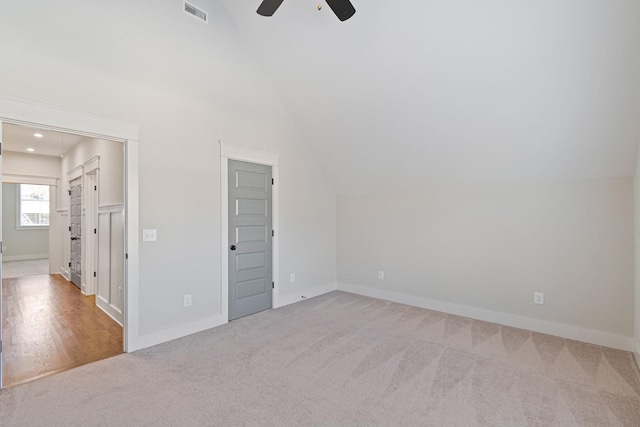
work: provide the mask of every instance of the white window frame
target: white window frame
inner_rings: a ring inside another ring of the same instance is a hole
[[[23,185],[42,185],[48,187],[49,191],[49,211],[51,211],[51,186],[44,184],[31,184],[17,183],[16,186],[16,230],[48,230],[50,225],[22,225],[20,219],[21,221],[22,210],[21,187]]]

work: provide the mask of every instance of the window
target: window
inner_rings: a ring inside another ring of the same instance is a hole
[[[19,184],[18,187],[18,227],[48,227],[50,214],[49,201],[49,186],[45,185]]]

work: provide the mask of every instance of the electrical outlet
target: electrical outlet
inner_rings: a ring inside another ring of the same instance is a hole
[[[543,305],[544,303],[544,293],[540,292],[534,292],[534,303],[537,304]]]
[[[143,242],[157,241],[157,230],[155,229],[143,229],[142,234],[142,238]]]
[[[380,280],[384,280],[384,271],[380,270],[378,276]]]
[[[184,307],[188,307],[192,305],[192,296],[191,294],[187,294],[185,295],[184,296]]]
[[[296,280],[295,273],[291,273],[293,274],[290,274],[290,283],[295,283]]]

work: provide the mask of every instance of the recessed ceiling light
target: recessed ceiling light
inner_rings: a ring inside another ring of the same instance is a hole
[[[36,150],[33,148],[27,148],[26,150],[30,152],[34,152]]]
[[[43,136],[43,134],[39,133],[34,133],[34,136],[37,138],[42,138]]]

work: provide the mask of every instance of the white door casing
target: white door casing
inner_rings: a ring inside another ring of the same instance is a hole
[[[122,142],[125,147],[125,181],[124,185],[125,203],[125,243],[127,259],[125,263],[124,306],[124,352],[131,352],[154,343],[142,342],[139,331],[139,250],[138,235],[139,225],[138,214],[139,210],[138,197],[138,141],[139,129],[137,125],[115,120],[90,113],[8,95],[0,94],[0,122],[75,134],[85,136]]]
[[[2,251],[1,247],[2,243],[2,227],[0,226],[0,389],[2,389],[2,376],[3,378],[2,369],[2,315],[2,288],[1,284],[2,278],[2,271],[1,267],[2,263]],[[2,133],[3,123],[0,118],[0,176],[2,176]],[[2,198],[2,185],[0,185],[0,225],[2,224],[2,206],[1,202]]]

